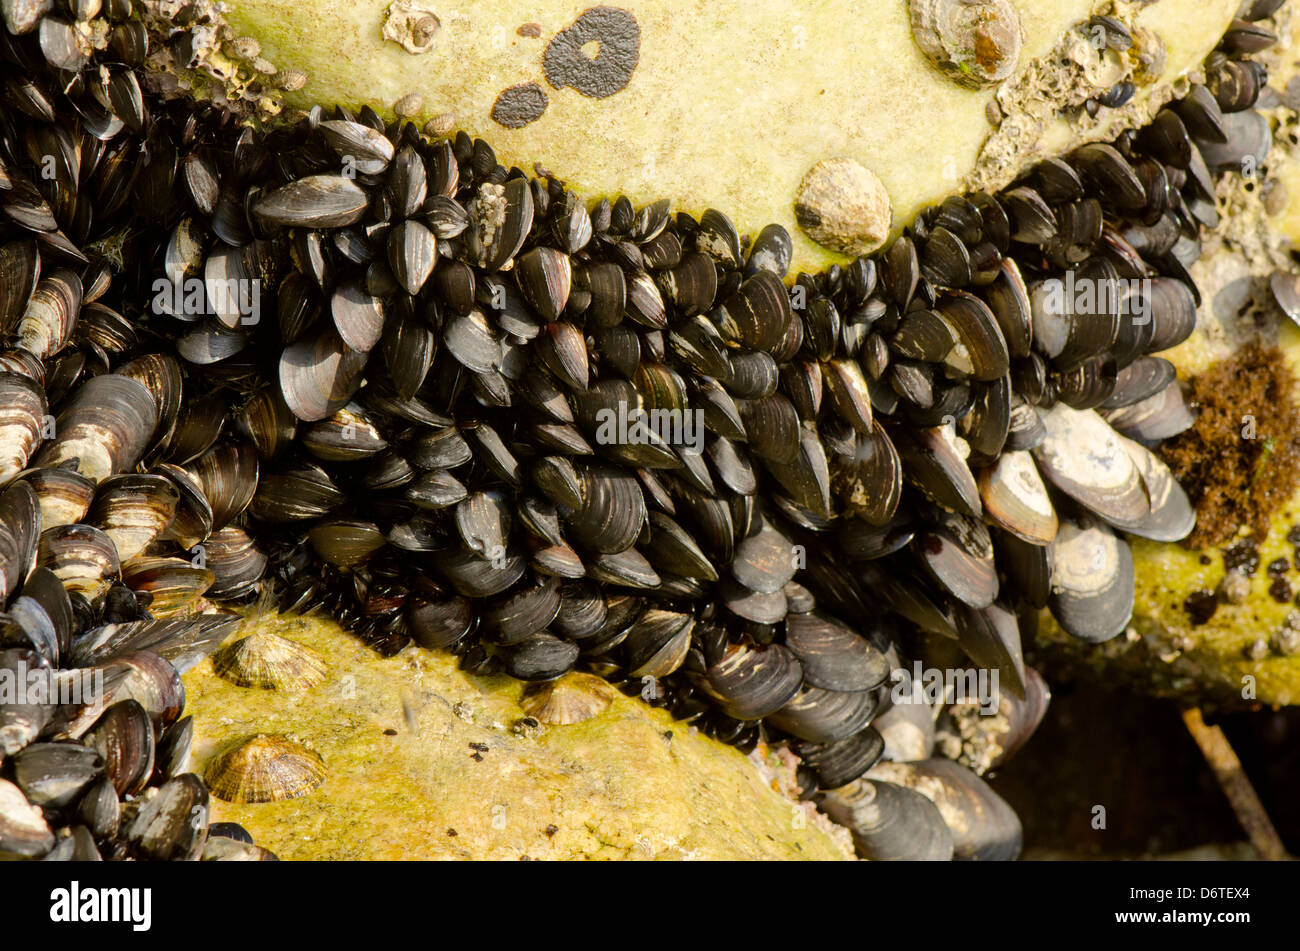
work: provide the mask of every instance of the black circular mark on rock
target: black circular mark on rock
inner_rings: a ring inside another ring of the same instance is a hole
[[[497,98],[491,111],[491,117],[498,123],[508,128],[514,129],[521,128],[541,117],[548,105],[548,100],[544,91],[538,84],[531,82],[512,86],[502,91]]]
[[[547,80],[556,89],[572,88],[585,96],[602,99],[621,91],[627,84],[639,61],[639,24],[631,13],[620,8],[599,6],[587,10],[576,19],[573,24],[555,35],[547,46],[542,66]],[[595,42],[599,48],[597,54],[591,58],[583,52],[583,46]]]

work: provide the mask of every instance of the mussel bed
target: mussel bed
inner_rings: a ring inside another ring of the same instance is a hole
[[[29,5],[6,3],[0,42],[0,549],[0,669],[46,672],[54,682],[101,674],[108,707],[48,698],[0,704],[0,854],[65,858],[267,858],[240,830],[205,826],[208,786],[191,771],[181,674],[219,647],[247,610],[326,611],[385,656],[414,645],[456,653],[464,669],[546,684],[574,670],[595,674],[744,752],[763,739],[800,755],[803,791],[849,826],[864,857],[1011,858],[1020,851],[1019,821],[972,770],[933,755],[933,738],[909,747],[901,727],[924,731],[929,705],[895,703],[897,677],[918,631],[954,638],[974,665],[999,672],[1012,753],[1043,715],[1048,690],[1020,653],[1045,606],[1072,635],[1098,642],[1122,632],[1133,608],[1133,565],[1123,533],[1172,542],[1192,531],[1194,510],[1153,447],[1192,424],[1172,364],[1158,355],[1193,332],[1199,295],[1188,269],[1216,216],[1214,178],[1255,157],[1264,68],[1231,41],[1206,62],[1207,80],[1141,130],[1043,162],[999,195],[955,195],[924,212],[881,252],[790,281],[791,235],[777,225],[743,237],[722,212],[674,213],[667,202],[584,201],[557,180],[501,165],[489,143],[336,107],[263,131],[214,106],[163,99],[140,84],[150,44],[184,42],[146,29],[129,0],[16,16]],[[909,787],[944,788],[934,802]],[[311,761],[294,782],[318,781]]]

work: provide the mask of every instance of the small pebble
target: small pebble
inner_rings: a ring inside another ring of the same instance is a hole
[[[1239,571],[1228,571],[1224,577],[1219,588],[1222,599],[1228,603],[1239,605],[1245,603],[1248,599],[1250,591],[1250,583],[1248,578]]]
[[[1245,654],[1248,659],[1257,661],[1263,659],[1269,653],[1269,646],[1267,642],[1261,638],[1254,641],[1245,649]]]

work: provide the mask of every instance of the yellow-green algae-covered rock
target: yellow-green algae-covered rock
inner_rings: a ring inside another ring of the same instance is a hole
[[[205,31],[184,47],[221,88],[209,90],[200,77],[181,78],[204,94],[254,101],[268,115],[316,104],[370,105],[387,117],[399,113],[441,134],[457,128],[490,141],[503,163],[552,171],[581,196],[626,195],[638,206],[665,197],[683,211],[724,210],[744,235],[775,221],[795,238],[792,274],[844,259],[809,239],[796,223],[794,204],[800,184],[817,163],[834,158],[858,163],[881,180],[892,204],[895,234],[921,209],[962,187],[997,190],[1033,161],[1085,141],[1109,140],[1126,127],[1142,125],[1198,68],[1229,22],[1239,0],[1165,0],[1155,3],[1097,0],[1015,0],[1023,40],[1013,68],[1002,84],[971,90],[930,65],[914,40],[907,0],[820,0],[815,4],[756,4],[739,0],[624,0],[610,5],[544,0],[522,7],[508,0],[453,5],[427,0],[227,0],[224,29]],[[1135,43],[1129,51],[1099,50],[1081,27],[1092,13],[1111,13],[1129,24]],[[1125,79],[1133,81],[1137,92],[1129,104],[1088,116],[1081,105]],[[180,0],[143,0],[149,13],[163,16],[181,6]],[[153,58],[157,68],[170,54],[164,47]]]
[[[393,658],[383,659],[329,621],[271,615],[246,623],[234,637],[265,629],[306,646],[325,658],[329,670],[323,682],[300,692],[240,687],[217,676],[209,659],[185,676],[189,713],[195,717],[193,769],[202,775],[212,758],[253,735],[286,734],[320,754],[328,771],[323,785],[303,797],[279,802],[235,804],[212,798],[212,821],[238,821],[281,859],[851,859],[847,834],[785,794],[790,764],[771,754],[759,764],[642,702],[616,695],[607,710],[582,723],[540,728],[518,704],[525,685],[504,676],[475,678],[459,670],[454,656],[412,647]]]

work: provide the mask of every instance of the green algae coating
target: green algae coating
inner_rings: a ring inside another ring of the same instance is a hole
[[[329,770],[325,783],[310,795],[285,802],[239,805],[212,800],[212,821],[237,821],[282,859],[803,859],[851,859],[851,851],[799,806],[766,784],[753,762],[637,700],[619,696],[607,711],[585,723],[548,728],[533,739],[511,731],[524,714],[518,704],[523,684],[504,676],[472,677],[459,670],[451,655],[414,648],[384,660],[329,621],[272,615],[253,622],[319,651],[330,663],[326,681],[307,692],[243,689],[216,677],[208,660],[186,675],[187,712],[196,718],[192,769],[201,775],[212,757],[230,745],[256,733],[291,733],[320,752]],[[487,745],[476,761],[471,743]]]
[[[281,69],[301,69],[310,77],[305,88],[286,97],[290,104],[369,104],[388,116],[397,100],[414,91],[425,100],[416,121],[450,113],[458,127],[490,141],[502,162],[529,169],[538,161],[585,197],[625,194],[637,205],[662,198],[695,215],[711,206],[729,214],[743,236],[773,221],[784,225],[796,240],[792,272],[819,269],[842,258],[814,244],[794,225],[793,200],[803,175],[820,160],[839,156],[856,160],[878,174],[892,200],[896,233],[922,208],[940,200],[966,180],[992,130],[985,112],[997,91],[963,89],[929,67],[911,37],[906,1],[825,0],[803,6],[714,0],[667,4],[642,0],[620,0],[640,24],[640,58],[625,89],[601,100],[549,86],[541,66],[546,43],[593,4],[539,0],[524,7],[507,0],[486,0],[453,8],[432,0],[420,2],[442,21],[430,52],[416,55],[381,37],[389,0],[230,0],[226,16],[237,31],[259,39],[264,56]],[[1130,11],[1134,22],[1157,33],[1169,56],[1159,79],[1139,89],[1132,109],[1106,111],[1089,138],[1110,138],[1138,115],[1144,96],[1169,97],[1168,84],[1197,66],[1224,30],[1238,0],[1166,0]],[[1024,33],[1021,67],[1047,55],[1070,28],[1101,7],[1092,0],[1021,0],[1016,4]],[[1003,185],[1029,160],[1068,147],[1075,135],[1071,125],[1061,118],[1030,124],[1007,145],[1019,160],[998,166]],[[521,83],[538,83],[550,101],[542,117],[521,129],[506,129],[490,117],[498,93]],[[539,38],[517,35],[525,21],[540,25]],[[1047,81],[1039,98],[1062,94]]]

